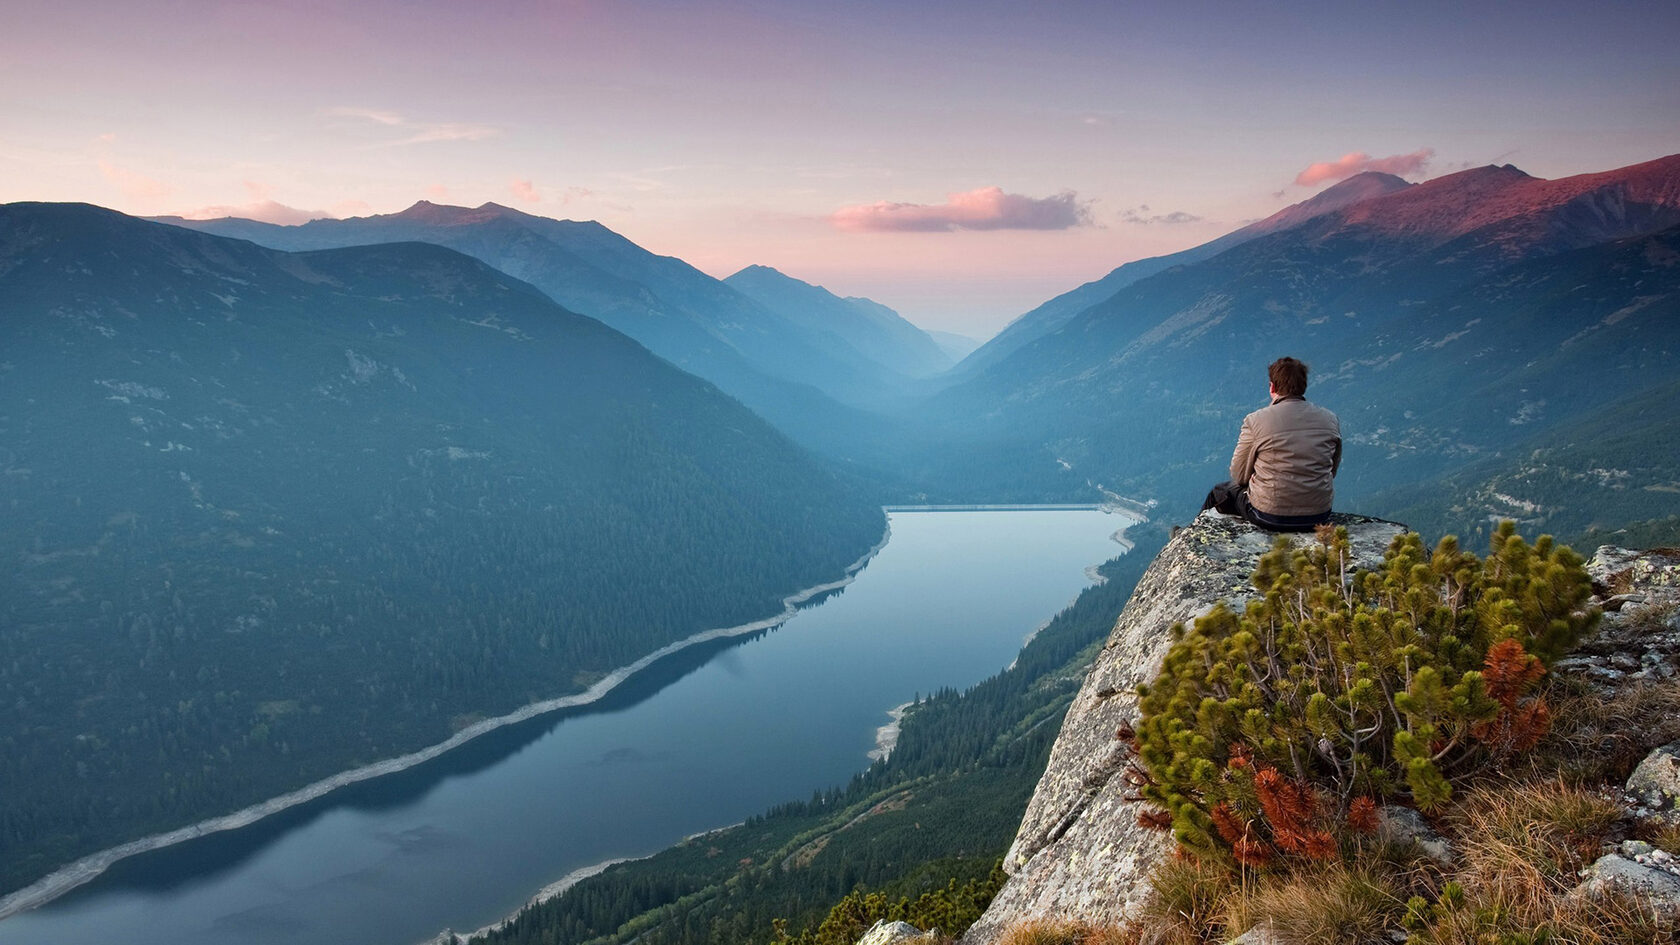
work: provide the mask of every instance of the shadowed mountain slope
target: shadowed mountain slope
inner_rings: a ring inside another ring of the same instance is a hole
[[[834,579],[881,537],[880,509],[716,387],[677,370],[618,332],[463,254],[419,242],[290,254],[80,205],[10,204],[0,212],[0,608],[0,732],[0,887],[9,888],[83,852],[256,802],[353,766],[439,742],[467,722],[582,688],[606,672],[691,633],[776,614],[788,593]]]
[[[910,379],[889,362],[902,359],[885,344],[879,352],[888,362],[874,359],[832,332],[780,314],[678,259],[653,254],[598,223],[552,220],[490,203],[473,209],[420,202],[401,213],[282,226],[232,218],[204,221],[165,218],[162,222],[249,240],[278,249],[299,250],[413,240],[448,246],[533,284],[562,305],[610,324],[676,365],[717,384],[804,444],[847,459],[870,451],[881,435],[882,421],[865,410],[902,389]]]

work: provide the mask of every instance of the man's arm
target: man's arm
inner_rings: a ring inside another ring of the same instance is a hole
[[[1335,439],[1332,461],[1332,475],[1333,479],[1337,475],[1342,457],[1343,447],[1342,439],[1338,435]]]
[[[1255,433],[1246,417],[1243,422],[1230,467],[1230,482],[1239,487],[1248,483],[1252,475],[1255,456]]]

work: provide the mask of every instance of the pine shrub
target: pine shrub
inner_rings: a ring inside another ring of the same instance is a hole
[[[1142,689],[1136,755],[1145,775],[1142,795],[1168,815],[1176,838],[1190,853],[1261,867],[1279,858],[1330,859],[1343,839],[1374,827],[1376,805],[1401,800],[1430,811],[1449,801],[1455,784],[1531,748],[1547,730],[1551,717],[1540,686],[1547,669],[1593,625],[1599,615],[1585,606],[1592,589],[1579,556],[1545,536],[1529,546],[1507,521],[1496,531],[1485,560],[1462,551],[1449,536],[1429,555],[1415,532],[1396,537],[1377,571],[1353,570],[1346,529],[1320,529],[1317,543],[1297,548],[1284,537],[1259,562],[1252,580],[1260,595],[1240,615],[1222,604],[1187,628],[1179,624],[1157,681]]]

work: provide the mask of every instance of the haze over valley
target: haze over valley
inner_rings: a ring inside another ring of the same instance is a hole
[[[587,882],[491,941],[771,941],[775,918],[806,928],[857,887],[917,893],[989,882],[1086,664],[1150,559],[1223,477],[1242,416],[1265,403],[1265,365],[1285,353],[1312,365],[1308,398],[1339,414],[1345,444],[1335,506],[1483,548],[1503,519],[1583,548],[1680,546],[1680,101],[1666,5],[1585,16],[1545,4],[1523,25],[1470,10],[1444,46],[1438,28],[1364,11],[1334,25],[1302,7],[1267,19],[1216,9],[1200,33],[1174,18],[1078,3],[1035,20],[1011,7],[831,10],[795,4],[464,11],[446,3],[251,11],[192,3],[156,18],[90,7],[99,39],[72,43],[73,8],[37,4],[0,45],[6,115],[0,190],[0,918],[50,902],[110,866],[100,852],[193,827],[375,765],[481,736],[554,699],[593,704],[637,668],[649,693],[757,634],[843,590],[893,539],[889,509],[1053,505],[1107,510],[1116,561],[1092,561],[1069,609],[1021,619],[1022,654],[957,686],[931,679],[879,707],[903,749],[806,788],[740,828]],[[961,646],[903,590],[901,634]],[[1535,54],[1596,29],[1607,40],[1568,62]],[[1429,63],[1405,97],[1383,98],[1411,57]],[[681,670],[654,661],[701,641]],[[321,65],[276,79],[287,55]],[[1182,75],[1183,49],[1217,65]]]

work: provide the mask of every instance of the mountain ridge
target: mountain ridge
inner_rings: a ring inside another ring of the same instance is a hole
[[[457,251],[421,241],[290,253],[81,205],[0,205],[0,343],[8,354],[0,373],[0,619],[0,698],[17,724],[0,759],[0,883],[10,889],[83,854],[253,804],[339,772],[439,743],[476,716],[494,717],[572,691],[679,638],[780,613],[787,594],[835,579],[879,540],[884,519],[875,501],[712,384],[681,371],[606,324],[565,309],[534,287]]]
[[[877,467],[884,462],[883,438],[896,424],[867,409],[911,380],[826,333],[804,328],[681,260],[652,253],[597,222],[552,220],[491,203],[468,209],[420,201],[400,213],[284,226],[232,219],[206,221],[162,220],[173,225],[251,240],[277,249],[296,250],[400,240],[432,241],[476,257],[538,287],[563,306],[606,322],[685,370],[708,379],[761,414],[802,445],[859,467]]]

